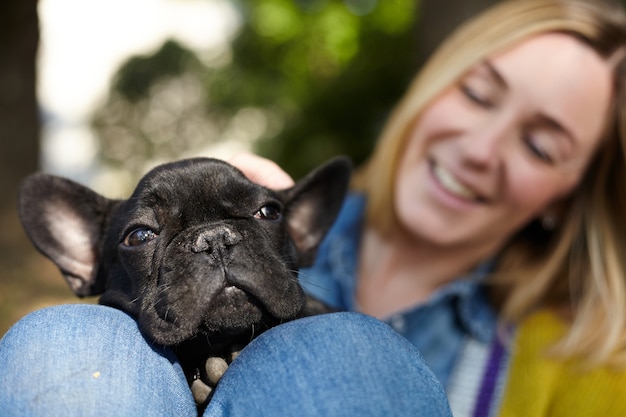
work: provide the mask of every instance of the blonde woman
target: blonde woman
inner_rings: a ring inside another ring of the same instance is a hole
[[[255,339],[227,371],[204,415],[450,415],[461,416],[624,415],[626,411],[626,267],[624,257],[626,199],[624,151],[626,16],[613,2],[573,0],[513,0],[499,4],[457,30],[423,68],[392,115],[369,162],[355,176],[354,193],[346,200],[342,213],[321,248],[315,266],[300,273],[303,285],[314,295],[344,312],[285,323]],[[17,324],[0,343],[0,415],[41,415],[193,415],[193,401],[172,352],[146,343],[131,318],[102,306],[62,306],[33,313]],[[270,162],[247,156],[232,161],[267,186],[287,186],[290,180]]]

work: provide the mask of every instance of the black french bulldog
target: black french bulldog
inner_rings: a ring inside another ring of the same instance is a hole
[[[333,222],[343,202],[350,174],[350,162],[344,158],[338,158],[313,171],[288,190],[273,191],[250,181],[236,168],[219,159],[196,158],[160,165],[142,178],[131,197],[126,200],[112,200],[70,180],[46,174],[35,174],[27,178],[20,189],[19,212],[25,230],[37,249],[57,265],[73,291],[80,297],[100,295],[99,303],[123,310],[136,318],[145,337],[159,345],[172,346],[182,362],[199,407],[207,404],[211,390],[225,369],[214,372],[207,358],[226,357],[266,329],[288,320],[327,311],[322,304],[306,297],[297,280],[297,268],[312,264],[319,243]],[[225,358],[216,367],[226,366],[232,358]]]

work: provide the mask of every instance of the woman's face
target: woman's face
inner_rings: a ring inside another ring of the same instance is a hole
[[[570,193],[579,181],[599,144],[606,122],[612,95],[612,68],[589,47],[572,37],[564,34],[549,33],[530,38],[505,52],[486,60],[475,67],[427,108],[413,128],[398,168],[395,195],[396,212],[403,226],[417,238],[439,245],[461,245],[495,251],[518,229],[550,208],[551,204]]]

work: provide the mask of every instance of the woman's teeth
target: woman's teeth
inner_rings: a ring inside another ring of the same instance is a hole
[[[433,168],[433,172],[435,176],[443,188],[447,191],[461,198],[474,201],[478,200],[478,196],[473,192],[462,184],[457,181],[453,175],[438,164],[434,164]]]

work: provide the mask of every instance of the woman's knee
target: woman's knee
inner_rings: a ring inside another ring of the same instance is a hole
[[[118,310],[98,305],[65,305],[44,309],[30,314],[14,325],[0,342],[0,386],[12,388],[0,394],[0,411],[10,411],[9,415],[94,415],[106,413],[119,415],[150,414],[150,410],[159,410],[159,414],[183,415],[193,411],[193,403],[183,374],[171,350],[153,346],[144,339],[135,322],[130,316]]]
[[[222,415],[223,411],[250,413],[255,410],[251,415],[270,415],[283,414],[340,416],[345,415],[409,415],[418,411],[424,415],[450,415],[444,391],[413,345],[385,324],[371,317],[354,313],[338,313],[306,318],[283,324],[262,334],[249,345],[233,363],[224,376],[207,411],[207,415]],[[264,404],[260,411],[255,405]]]

